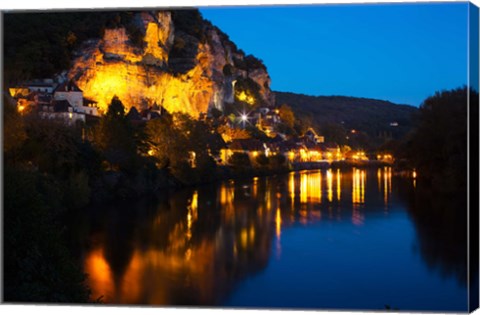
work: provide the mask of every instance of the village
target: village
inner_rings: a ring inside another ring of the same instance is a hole
[[[369,156],[362,150],[352,150],[346,146],[342,147],[320,135],[310,126],[301,136],[287,136],[278,131],[277,126],[282,122],[279,113],[279,107],[260,107],[254,110],[224,117],[222,121],[227,132],[220,133],[225,144],[218,155],[214,157],[218,165],[228,165],[231,158],[235,153],[248,155],[251,162],[255,163],[259,156],[282,156],[291,168],[313,168],[327,166],[335,162],[345,162],[357,164],[364,164],[369,162]],[[102,115],[101,111],[94,100],[85,98],[82,91],[73,80],[67,80],[64,76],[56,79],[49,79],[33,80],[9,89],[10,96],[16,101],[17,111],[23,115],[31,115],[39,119],[57,121],[69,126],[86,126],[96,124]],[[161,117],[166,110],[161,106],[156,105],[139,112],[133,106],[126,116],[133,124],[144,124],[150,120]],[[264,141],[241,131],[253,126],[265,134],[268,140]],[[388,154],[374,156],[375,161],[389,164],[393,162],[393,156]],[[211,114],[202,114],[199,119],[211,119]],[[190,166],[195,167],[194,157]]]

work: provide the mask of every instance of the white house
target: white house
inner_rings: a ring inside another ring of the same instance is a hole
[[[83,92],[74,82],[70,80],[65,82],[61,84],[55,89],[54,94],[54,100],[59,101],[67,100],[73,107],[76,112],[95,116],[99,116],[98,109],[93,101],[88,101],[84,104]]]
[[[54,99],[59,101],[63,100],[67,100],[73,107],[83,107],[83,93],[73,81],[66,81],[57,87],[54,92]]]

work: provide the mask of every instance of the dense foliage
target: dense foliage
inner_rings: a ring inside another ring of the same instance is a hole
[[[102,37],[105,29],[122,26],[126,27],[127,31],[133,43],[140,46],[142,45],[137,27],[134,26],[133,13],[129,11],[95,11],[85,12],[48,12],[8,13],[4,14],[4,58],[6,85],[15,84],[26,79],[50,77],[70,67],[73,52],[83,42],[88,39],[98,39]]]
[[[136,142],[134,131],[125,114],[124,106],[118,98],[114,97],[108,109],[107,113],[103,116],[94,133],[94,142],[99,151],[102,155],[104,159],[108,164],[110,170],[132,172],[138,167],[137,158],[137,148],[140,144]]]
[[[414,107],[405,105],[397,105],[389,102],[371,99],[337,96],[320,96],[316,97],[299,94],[280,92],[275,92],[277,104],[287,104],[292,110],[297,120],[295,124],[296,131],[301,134],[306,131],[307,126],[311,126],[330,141],[343,145],[348,145],[353,148],[357,147],[369,149],[374,149],[392,139],[401,139],[413,126],[412,115],[418,110]],[[399,126],[391,126],[390,123],[395,123]]]
[[[447,192],[467,188],[467,182],[467,113],[469,93],[472,108],[478,107],[478,93],[465,88],[439,92],[424,101],[420,108],[417,127],[410,137],[405,146],[406,157],[418,171],[420,177],[430,182],[433,188]]]
[[[80,166],[82,158],[79,154],[82,150],[68,133],[55,126],[41,134],[37,133],[43,128],[37,128],[36,123],[30,122],[24,123],[8,99],[4,98],[6,141],[11,144],[4,146],[4,244],[4,300],[11,302],[53,302],[75,303],[88,302],[89,292],[84,282],[85,278],[78,264],[73,258],[65,243],[63,224],[60,219],[64,213],[86,205],[89,193],[85,174],[78,168],[87,169],[87,165]]]
[[[65,234],[61,224],[58,220],[59,215],[67,209],[59,205],[57,199],[62,193],[62,189],[58,181],[53,178],[34,172],[15,170],[6,167],[4,175],[5,179],[4,204],[4,287],[4,300],[10,302],[84,303],[89,301],[89,292],[84,282],[85,278],[78,263],[74,260],[65,243]]]

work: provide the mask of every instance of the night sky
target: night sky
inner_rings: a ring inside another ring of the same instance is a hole
[[[374,98],[418,106],[427,97],[440,90],[456,88],[467,84],[467,39],[468,3],[401,4],[335,5],[225,8],[219,7],[201,8],[202,15],[228,34],[240,49],[263,60],[272,78],[272,89],[313,95],[339,95]]]

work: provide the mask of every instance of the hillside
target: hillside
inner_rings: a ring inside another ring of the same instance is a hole
[[[297,119],[297,130],[300,130],[306,126],[311,125],[323,135],[325,136],[326,140],[356,146],[365,146],[369,143],[373,146],[378,146],[392,139],[397,140],[401,138],[410,131],[414,124],[413,116],[419,109],[408,105],[400,105],[385,101],[372,99],[340,96],[311,96],[286,92],[275,92],[277,105],[286,104],[291,107]]]
[[[105,111],[113,96],[117,96],[128,109],[135,107],[140,110],[161,105],[170,112],[181,111],[196,117],[214,108],[222,110],[226,104],[241,103],[246,106],[273,105],[274,100],[270,90],[270,78],[262,61],[243,52],[219,29],[203,18],[198,10],[159,10],[155,11],[103,11],[32,13],[5,13],[5,77],[6,87],[21,84],[28,79],[56,78],[60,74],[75,81],[85,97],[96,102],[101,111]]]

